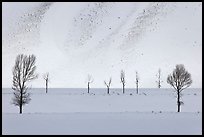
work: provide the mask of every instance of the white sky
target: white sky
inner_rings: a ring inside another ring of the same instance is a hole
[[[2,12],[3,33],[2,58],[2,87],[12,87],[12,68],[14,65],[16,55],[21,53],[30,54],[35,54],[37,58],[37,71],[40,77],[31,83],[32,87],[44,87],[43,73],[49,72],[51,77],[49,87],[85,88],[87,75],[91,74],[95,80],[90,86],[94,88],[101,88],[105,87],[103,81],[111,76],[113,81],[112,87],[121,87],[120,78],[120,72],[123,68],[126,73],[126,87],[130,88],[135,87],[134,78],[135,80],[135,70],[138,71],[140,78],[140,87],[147,88],[152,88],[157,87],[156,82],[156,74],[159,68],[161,68],[163,81],[162,87],[170,87],[166,82],[167,75],[171,73],[177,64],[183,64],[192,75],[193,83],[191,87],[202,87],[202,3],[120,3],[60,3],[48,3],[47,7],[42,3],[17,3],[13,2],[5,3],[4,1]]]

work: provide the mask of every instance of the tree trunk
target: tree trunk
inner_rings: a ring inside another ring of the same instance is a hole
[[[178,97],[177,100],[178,108],[177,112],[180,112],[180,93],[178,89],[177,93]]]
[[[137,83],[136,85],[136,94],[137,92]]]
[[[138,93],[138,82],[137,84],[137,95]]]
[[[88,94],[89,92],[89,81],[88,83]]]
[[[107,92],[109,95],[109,87],[107,87]]]
[[[123,95],[125,92],[124,86],[125,87],[123,83]]]
[[[20,111],[19,113],[22,114],[22,103],[19,107]]]
[[[159,83],[161,83],[159,79],[158,89],[159,88],[161,88],[161,84]]]
[[[46,94],[48,91],[48,80],[46,80]]]
[[[22,101],[23,93],[23,89],[21,89],[20,100],[20,104],[19,108],[20,110],[20,114],[22,114]]]

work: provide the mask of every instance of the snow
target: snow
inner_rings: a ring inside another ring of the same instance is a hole
[[[31,135],[64,135],[68,134],[71,135],[80,134],[84,135],[88,134],[89,135],[93,134],[98,135],[112,135],[110,134],[119,135],[129,135],[133,134],[140,135],[153,135],[172,134],[176,135],[177,134],[187,135],[192,134],[201,134],[202,128],[202,113],[187,113],[183,112],[179,113],[172,112],[152,113],[147,113],[143,112],[137,113],[132,112],[122,113],[119,112],[109,113],[100,112],[98,113],[91,112],[81,113],[44,113],[31,113],[33,114],[26,113],[21,115],[17,114],[3,114],[3,134],[18,135],[28,134]]]
[[[32,99],[28,106],[24,106],[23,112],[28,113],[39,113],[37,112],[46,113],[52,113],[59,112],[57,113],[72,112],[127,112],[138,111],[143,112],[150,111],[148,112],[155,111],[167,111],[174,112],[177,110],[176,99],[176,94],[173,89],[139,89],[139,95],[137,95],[135,89],[126,89],[126,94],[123,95],[121,89],[110,89],[110,95],[107,95],[106,89],[94,89],[90,88],[90,94],[87,93],[87,89],[49,89],[49,94],[45,94],[45,89],[33,89],[30,91],[32,95]],[[181,106],[181,112],[194,112],[201,111],[202,106],[201,89],[194,89],[188,90],[183,92],[183,97],[180,99],[184,102],[184,106]],[[3,112],[10,113],[14,113],[18,112],[18,108],[10,104],[11,100],[12,92],[14,92],[10,89],[8,89],[3,92]]]
[[[202,89],[187,89],[183,91],[182,100],[185,104],[181,106],[181,112],[177,114],[176,93],[171,89],[139,89],[139,94],[136,94],[135,89],[126,89],[126,93],[122,94],[122,89],[110,89],[110,95],[107,96],[106,89],[95,89],[91,88],[90,94],[87,93],[87,89],[50,89],[46,95],[45,89],[31,89],[32,97],[31,102],[23,107],[23,115],[18,114],[20,109],[11,104],[12,93],[12,89],[3,89],[2,98],[3,126],[3,134],[201,134],[202,128]],[[15,126],[20,122],[23,126]]]

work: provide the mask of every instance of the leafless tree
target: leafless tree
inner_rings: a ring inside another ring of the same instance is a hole
[[[157,76],[158,80],[156,81],[158,88],[161,88],[161,84],[163,81],[161,79],[161,69],[159,68],[158,72],[156,76]]]
[[[109,95],[109,90],[112,80],[110,77],[109,82],[104,81],[104,83],[107,87],[107,92]]]
[[[45,79],[46,89],[46,94],[48,91],[48,85],[49,77],[49,73],[47,73],[43,75],[44,81]]]
[[[88,85],[88,92],[89,94],[90,87],[90,83],[92,83],[94,81],[92,76],[90,75],[88,75],[87,83]]]
[[[20,111],[20,114],[22,114],[22,106],[29,103],[31,99],[30,97],[30,93],[27,92],[28,88],[27,83],[37,78],[37,74],[35,74],[36,67],[35,65],[36,57],[33,55],[29,55],[29,56],[21,54],[17,56],[15,61],[15,65],[13,68],[13,84],[12,88],[14,91],[14,98],[12,98],[12,104],[19,107]]]
[[[178,108],[177,112],[180,112],[180,107],[181,103],[184,103],[180,101],[180,95],[181,91],[182,91],[187,88],[192,84],[191,74],[187,71],[186,72],[184,65],[182,64],[178,64],[180,65],[176,65],[176,67],[173,72],[172,74],[168,75],[167,79],[167,83],[169,84],[176,90],[177,94],[177,102]]]
[[[123,88],[123,95],[125,92],[125,73],[122,69],[121,71],[120,80],[122,84]]]
[[[137,70],[136,72],[136,80],[135,78],[136,85],[136,89],[138,95],[138,90],[139,78]]]

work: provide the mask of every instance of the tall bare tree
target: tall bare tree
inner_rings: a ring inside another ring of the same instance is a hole
[[[90,82],[91,84],[94,80],[92,76],[90,75],[89,74],[87,80],[88,88],[88,92],[89,94],[90,86]]]
[[[107,92],[109,95],[109,90],[112,80],[110,77],[109,82],[104,81],[104,83],[107,87]]]
[[[177,112],[180,112],[180,106],[182,102],[180,100],[180,95],[181,91],[182,91],[187,88],[192,84],[191,74],[187,71],[186,72],[184,65],[182,64],[176,65],[176,68],[174,69],[172,74],[168,75],[167,79],[167,83],[169,84],[176,90],[177,94],[177,104],[178,108]]]
[[[138,89],[139,79],[138,72],[136,70],[136,79],[135,80],[136,84],[136,88],[137,94],[139,93]]]
[[[125,73],[122,69],[121,71],[120,80],[122,84],[123,88],[123,95],[125,92]]]
[[[163,81],[161,79],[161,69],[159,67],[158,73],[156,75],[158,79],[156,82],[159,89],[160,87],[161,89],[161,84]]]
[[[46,89],[46,94],[48,91],[48,85],[49,77],[49,73],[47,73],[43,75],[44,81],[45,79]]]
[[[15,61],[15,65],[13,68],[13,84],[12,88],[14,91],[14,98],[12,98],[12,102],[14,105],[19,107],[20,111],[19,113],[22,114],[22,109],[23,105],[27,104],[29,103],[31,99],[30,97],[30,93],[27,92],[28,88],[27,83],[37,78],[37,74],[35,74],[36,67],[35,65],[36,57],[33,55],[29,55],[29,56],[22,54],[21,54],[17,56]]]

